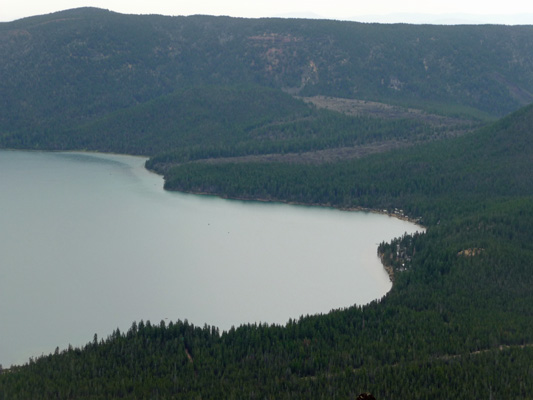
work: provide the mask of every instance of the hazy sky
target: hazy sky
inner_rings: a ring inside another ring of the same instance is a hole
[[[445,0],[407,0],[403,1],[393,0],[358,0],[354,1],[342,0],[192,0],[37,0],[0,0],[0,21],[9,21],[27,16],[50,13],[56,11],[85,6],[93,6],[123,13],[146,14],[181,15],[199,14],[236,16],[241,17],[260,17],[287,16],[294,13],[304,16],[314,14],[323,18],[344,19],[353,19],[358,16],[406,13],[428,14],[432,15],[447,14],[471,14],[480,17],[480,22],[492,22],[495,16],[519,15],[530,14],[533,19],[533,2],[525,0]]]

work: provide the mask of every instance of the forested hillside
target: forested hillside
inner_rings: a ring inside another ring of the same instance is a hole
[[[533,106],[529,106],[490,126],[461,137],[415,146],[406,150],[391,151],[385,154],[369,156],[359,160],[315,165],[276,163],[215,163],[187,164],[169,169],[166,174],[166,189],[216,194],[239,198],[255,198],[311,204],[322,204],[345,208],[364,207],[393,212],[395,208],[402,209],[413,218],[423,218],[421,223],[433,225],[446,216],[462,217],[474,212],[489,200],[533,195],[532,152]]]
[[[408,217],[424,225],[427,233],[401,237],[376,249],[395,282],[390,293],[366,306],[350,305],[325,315],[303,316],[282,326],[244,325],[223,333],[215,326],[196,327],[185,321],[133,321],[130,330],[95,339],[81,348],[57,349],[54,354],[33,358],[26,365],[0,370],[0,399],[204,398],[348,399],[369,391],[378,399],[529,398],[533,390],[533,105],[533,43],[533,27],[385,25],[327,21],[193,17],[127,16],[96,9],[80,9],[0,24],[0,146],[29,149],[113,151],[150,156],[147,166],[165,175],[166,189],[213,194],[233,198],[292,202],[352,209],[370,209]],[[346,111],[356,104],[358,112]]]
[[[402,142],[406,145],[414,142],[429,141],[456,134],[461,134],[479,124],[466,120],[447,119],[444,124],[435,124],[422,118],[403,118],[387,119],[362,116],[348,116],[332,111],[317,109],[281,91],[259,86],[200,86],[180,90],[136,106],[119,110],[74,128],[58,128],[50,131],[38,132],[29,130],[15,135],[4,137],[3,144],[8,147],[59,150],[79,149],[155,156],[151,164],[171,164],[202,159],[250,155],[306,152],[389,142]]]
[[[178,17],[122,15],[99,9],[83,8],[0,24],[0,68],[2,75],[0,86],[0,130],[2,136],[30,131],[39,134],[81,125],[118,110],[130,108],[187,87],[214,85],[256,84],[281,89],[302,96],[322,95],[378,101],[422,108],[433,111],[482,117],[504,115],[533,100],[533,29],[528,26],[429,26],[364,24],[348,22],[275,19],[243,19],[204,16]]]

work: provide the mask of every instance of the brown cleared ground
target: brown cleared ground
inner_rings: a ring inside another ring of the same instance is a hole
[[[295,153],[280,153],[201,159],[192,162],[212,163],[273,162],[314,164],[329,163],[361,158],[373,154],[386,152],[397,149],[409,147],[421,143],[462,135],[480,126],[480,124],[471,120],[449,117],[428,113],[418,109],[407,108],[371,101],[320,96],[312,97],[297,97],[308,103],[312,104],[318,108],[326,109],[352,116],[364,116],[382,119],[410,119],[422,121],[436,128],[434,136],[421,138],[412,137],[408,140],[402,139],[385,140],[361,145]],[[157,165],[157,170],[164,171],[176,164],[163,165],[162,163]]]
[[[300,97],[303,101],[314,105],[319,108],[340,112],[347,115],[358,116],[367,116],[386,119],[413,119],[420,120],[435,126],[450,126],[463,125],[470,122],[466,120],[427,113],[418,109],[401,107],[372,101],[321,96],[316,96],[312,97]]]
[[[429,139],[417,140],[388,140],[361,145],[306,152],[281,154],[254,155],[237,157],[199,160],[199,162],[217,163],[230,162],[276,162],[316,164],[361,158],[372,154],[385,152],[418,144],[424,141],[442,139],[447,137],[460,136],[474,129],[479,125],[469,120],[449,117],[427,113],[419,109],[407,108],[381,103],[363,100],[339,98],[322,96],[300,97],[300,99],[317,107],[334,111],[353,116],[365,116],[383,119],[413,119],[425,122],[435,127],[445,128],[437,135]]]

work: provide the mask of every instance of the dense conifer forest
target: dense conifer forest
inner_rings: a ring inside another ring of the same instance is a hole
[[[533,27],[384,25],[326,21],[192,17],[126,16],[95,9],[79,9],[0,24],[0,146],[4,148],[109,151],[149,156],[147,167],[165,175],[165,188],[242,199],[289,202],[353,209],[376,210],[415,220],[427,228],[424,234],[406,235],[376,248],[394,283],[390,293],[367,305],[350,305],[323,315],[300,316],[284,325],[248,324],[222,332],[215,326],[194,326],[186,321],[134,321],[127,332],[117,330],[77,348],[56,349],[55,353],[33,358],[23,365],[0,368],[0,399],[157,399],[196,398],[355,399],[360,392],[371,392],[377,399],[530,398],[533,391],[533,114]],[[358,107],[353,113],[332,105],[340,103]],[[318,106],[317,95],[332,107]]]

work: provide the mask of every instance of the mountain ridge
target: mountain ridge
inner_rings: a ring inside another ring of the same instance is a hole
[[[124,15],[95,8],[82,8],[0,24],[0,53],[4,78],[0,90],[9,101],[0,103],[2,114],[0,125],[2,131],[47,129],[58,124],[57,115],[61,115],[61,123],[77,124],[82,120],[134,105],[188,86],[213,84],[220,85],[242,83],[258,84],[292,91],[303,96],[321,95],[369,100],[446,112],[451,105],[468,113],[468,108],[489,115],[501,116],[533,101],[533,59],[530,55],[532,27],[474,26],[451,27],[367,24],[322,20],[246,19],[201,16],[177,17]],[[40,121],[30,121],[34,114]]]

